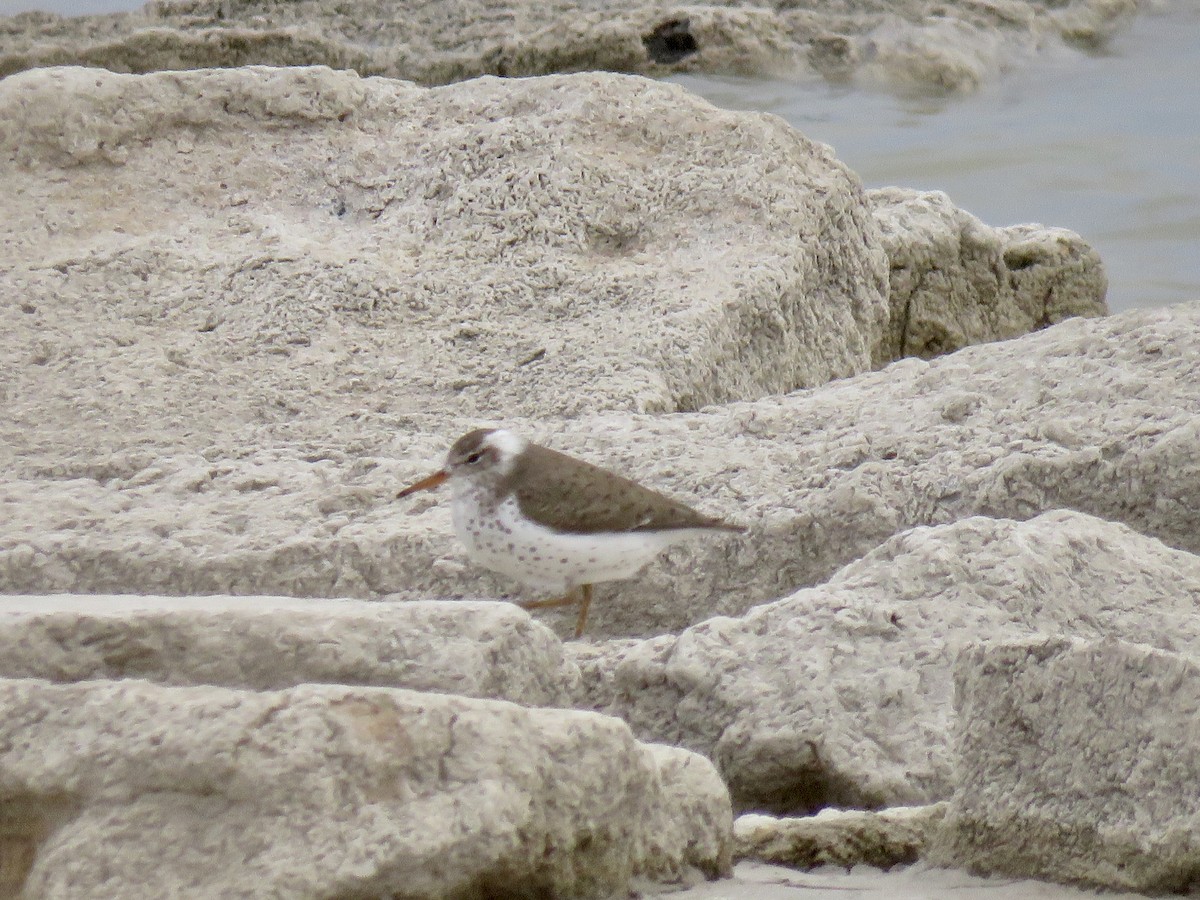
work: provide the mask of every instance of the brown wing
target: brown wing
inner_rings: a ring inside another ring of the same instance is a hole
[[[511,478],[520,509],[527,516],[543,523],[553,522],[557,530],[573,533],[619,532],[645,530],[704,529],[744,530],[700,513],[686,505],[616,474],[549,449],[530,444],[519,458]]]

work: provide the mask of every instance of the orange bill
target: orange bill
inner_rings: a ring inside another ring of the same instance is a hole
[[[435,489],[447,480],[449,476],[449,472],[441,470],[407,487],[398,493],[396,497],[398,499],[403,498],[420,491]]]

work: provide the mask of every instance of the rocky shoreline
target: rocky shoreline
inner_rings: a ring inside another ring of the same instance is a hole
[[[1044,225],[987,226],[938,193],[865,189],[833,153],[770,116],[721,111],[675,87],[615,73],[473,80],[437,88],[321,67],[236,67],[133,75],[70,67],[17,71],[12,30],[40,22],[35,62],[64,20],[25,15],[8,31],[0,96],[0,380],[0,509],[0,895],[27,897],[606,897],[678,889],[728,877],[737,858],[792,866],[923,865],[1145,893],[1188,890],[1197,879],[1194,660],[1200,633],[1199,303],[1106,317],[1104,265],[1080,235]],[[748,533],[672,549],[639,579],[599,590],[588,640],[563,643],[571,613],[530,616],[510,603],[515,587],[470,566],[456,549],[444,503],[394,500],[396,489],[438,462],[451,438],[478,424],[504,424],[748,526]],[[214,4],[161,3],[132,18],[75,23],[116,55],[149,39],[147,17],[191,17],[175,37],[214,47]],[[1078,16],[1116,20],[1121,4],[1072,4],[1036,14],[1006,6],[1024,40]],[[725,7],[688,13],[695,23],[801,15]],[[295,3],[254,20],[259,35],[287,33]]]
[[[970,93],[997,76],[1056,46],[1099,48],[1145,5],[1137,0],[1071,0],[1051,4],[1030,0],[980,3],[969,0],[875,0],[853,4],[779,2],[774,4],[565,1],[502,4],[473,0],[437,5],[397,0],[335,5],[320,0],[296,0],[283,4],[244,0],[154,0],[137,12],[68,18],[44,13],[28,13],[0,21],[0,76],[40,66],[84,65],[134,73],[213,67],[323,65],[436,86],[485,75],[512,77],[599,70],[659,77],[678,72],[817,78],[905,92]]]

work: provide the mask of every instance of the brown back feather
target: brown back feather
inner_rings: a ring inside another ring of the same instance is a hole
[[[579,534],[649,530],[710,529],[741,531],[745,529],[703,514],[682,503],[616,474],[541,446],[529,444],[518,460],[509,484],[521,485],[514,491],[522,514],[540,521],[555,520],[560,531]]]

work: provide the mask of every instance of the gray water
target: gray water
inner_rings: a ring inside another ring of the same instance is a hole
[[[1102,254],[1110,279],[1109,304],[1113,311],[1200,299],[1200,2],[1175,0],[1168,11],[1143,13],[1099,55],[1060,48],[991,81],[980,92],[964,98],[911,98],[829,85],[825,83],[683,75],[672,79],[722,107],[775,112],[809,137],[832,145],[869,187],[894,185],[946,191],[954,202],[993,226],[1038,222],[1075,229]],[[138,7],[127,0],[0,0],[0,15],[35,8],[77,15]]]
[[[976,94],[961,98],[939,99],[903,97],[833,87],[826,84],[690,76],[671,79],[725,108],[762,110],[778,114],[810,138],[830,144],[869,187],[898,186],[945,191],[956,204],[993,226],[1038,222],[1075,229],[1102,254],[1110,279],[1109,304],[1113,311],[1200,299],[1200,4],[1184,1],[1168,12],[1144,14],[1096,57],[1062,49],[993,81]]]

